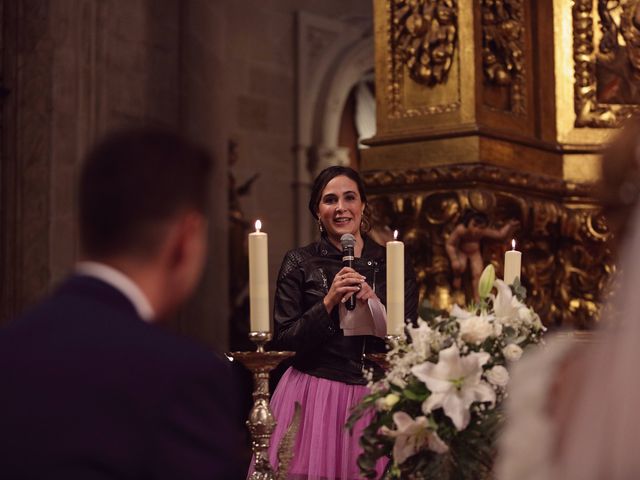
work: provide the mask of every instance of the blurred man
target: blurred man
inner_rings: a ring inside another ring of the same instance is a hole
[[[80,238],[83,258],[72,275],[50,297],[0,331],[0,477],[10,479],[228,479],[241,477],[245,467],[239,459],[241,435],[234,421],[235,395],[227,362],[187,340],[172,335],[152,324],[169,316],[190,296],[200,276],[206,254],[207,232],[206,210],[211,166],[210,156],[171,133],[142,130],[116,133],[103,141],[89,154],[81,174],[79,189]]]

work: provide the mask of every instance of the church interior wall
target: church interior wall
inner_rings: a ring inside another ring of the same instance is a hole
[[[225,69],[227,76],[226,94],[230,100],[229,110],[218,123],[224,122],[229,135],[238,143],[238,159],[231,172],[237,183],[241,184],[255,174],[259,174],[248,195],[239,198],[246,221],[252,225],[259,217],[269,235],[269,262],[271,299],[275,290],[275,281],[281,261],[286,251],[297,246],[297,224],[294,185],[297,180],[295,168],[297,143],[296,132],[298,118],[296,99],[297,84],[296,71],[296,13],[302,11],[335,19],[372,16],[370,2],[357,0],[348,2],[331,0],[324,2],[302,1],[250,2],[224,2],[225,28]],[[307,218],[306,196],[296,205]]]
[[[279,265],[285,251],[296,246],[294,208],[296,101],[296,12],[303,11],[336,19],[372,16],[369,0],[290,1],[174,0],[63,0],[59,1],[21,0],[4,3],[3,68],[5,85],[10,91],[3,108],[3,200],[8,200],[3,219],[3,260],[16,256],[3,267],[3,276],[14,283],[3,291],[3,321],[44,294],[69,271],[78,256],[74,186],[83,154],[96,138],[116,127],[146,124],[177,128],[213,151],[217,159],[212,204],[211,257],[200,293],[181,321],[180,329],[222,349],[227,346],[227,277],[229,268],[227,252],[227,140],[237,139],[238,161],[231,171],[239,183],[259,172],[250,194],[240,199],[247,220],[261,218],[270,237],[270,273],[272,293]]]

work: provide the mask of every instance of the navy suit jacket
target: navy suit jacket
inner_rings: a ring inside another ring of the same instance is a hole
[[[69,480],[118,479],[223,479],[244,478],[246,467],[242,462],[243,438],[234,409],[238,408],[229,365],[204,348],[143,321],[125,296],[104,282],[87,276],[72,276],[49,298],[24,315],[0,329],[0,479],[62,479]]]

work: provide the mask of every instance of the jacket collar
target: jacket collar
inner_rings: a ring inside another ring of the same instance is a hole
[[[369,258],[373,259],[384,258],[385,249],[367,236],[364,232],[362,235],[364,244],[361,258]],[[323,257],[340,258],[342,257],[342,251],[338,249],[335,245],[331,243],[325,235],[322,235],[319,242],[317,243],[318,249],[318,255]]]
[[[122,312],[121,318],[132,318],[142,321],[133,303],[120,291],[104,281],[98,278],[77,274],[73,274],[60,284],[56,290],[56,295],[70,295],[88,298],[108,306]]]
[[[79,275],[84,275],[98,279],[110,285],[121,293],[132,303],[140,317],[146,321],[151,322],[155,316],[153,308],[144,292],[136,283],[122,272],[106,264],[92,261],[86,261],[76,264],[76,273]]]

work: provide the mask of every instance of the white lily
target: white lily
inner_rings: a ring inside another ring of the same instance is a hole
[[[492,288],[493,288],[496,277],[495,270],[492,264],[488,264],[484,269],[481,275],[479,280],[478,293],[480,298],[483,299],[489,296]]]
[[[451,419],[458,430],[464,430],[470,421],[470,413],[469,408],[473,402],[490,402],[495,405],[496,396],[492,387],[481,379],[484,364],[490,359],[490,354],[485,352],[473,352],[461,357],[458,347],[455,343],[450,347],[439,352],[439,359],[437,364],[427,362],[414,366],[411,371],[415,377],[424,382],[431,393],[422,404],[422,409],[425,415],[438,408],[443,408],[445,414]]]
[[[397,429],[393,430],[383,426],[379,431],[383,434],[394,438],[393,456],[396,464],[401,464],[407,459],[421,450],[425,447],[437,453],[444,453],[448,451],[448,447],[440,438],[437,433],[429,428],[428,421],[425,416],[419,416],[415,420],[405,412],[400,411],[395,413],[392,417]]]
[[[516,298],[513,294],[510,287],[503,280],[496,280],[495,284],[497,291],[493,304],[496,321],[504,325],[518,326],[522,323],[526,324],[530,322],[530,316],[528,315],[529,309]]]

